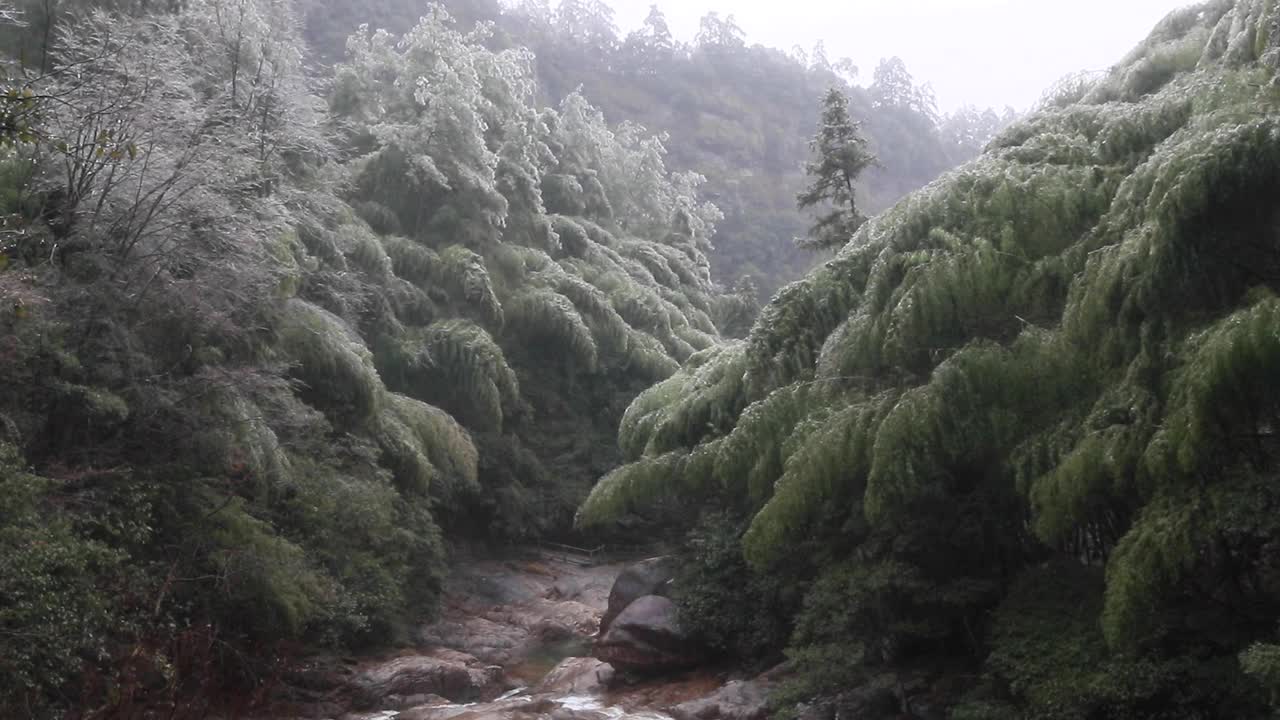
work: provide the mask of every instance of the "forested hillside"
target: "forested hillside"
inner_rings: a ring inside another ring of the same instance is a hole
[[[801,676],[777,702],[781,716],[813,696],[828,696],[847,717],[912,716],[966,718],[1266,718],[1280,690],[1277,444],[1280,299],[1280,89],[1280,8],[1268,0],[1215,0],[1176,12],[1108,73],[1064,82],[1035,113],[1004,131],[979,159],[947,174],[862,227],[837,256],[772,299],[746,339],[695,354],[677,375],[640,395],[622,419],[620,443],[630,463],[604,477],[579,512],[588,527],[659,507],[668,518],[679,507],[694,530],[685,574],[687,619],[729,654],[761,658],[785,645]]]
[[[594,0],[519,3],[298,0],[29,0],[0,6],[0,454],[0,717],[240,717],[317,680],[303,662],[323,654],[345,668],[356,654],[423,642],[409,628],[438,611],[453,547],[506,548],[549,538],[684,539],[674,576],[630,577],[648,589],[610,619],[617,622],[636,604],[683,646],[650,654],[741,671],[776,667],[772,717],[948,717],[957,720],[1271,717],[1280,705],[1280,445],[1280,333],[1280,6],[1273,0],[1213,0],[1173,13],[1109,72],[1066,79],[1019,122],[971,109],[940,118],[928,90],[890,58],[862,86],[847,62],[748,45],[730,16],[708,15],[693,44],[676,43],[656,9],[642,29],[620,38],[607,6]],[[812,223],[795,205],[799,192],[819,216],[812,246],[854,235],[834,256],[806,254],[793,243]],[[581,593],[534,561],[521,571],[549,578],[534,600],[576,602]],[[559,644],[581,637],[535,620],[523,632]],[[822,263],[758,308],[757,298],[818,260]]]
[[[531,54],[523,49],[491,50],[485,29],[461,28],[434,4],[403,37],[353,26],[346,58],[326,79],[307,74],[298,18],[286,3],[263,0],[197,0],[173,6],[121,3],[109,10],[61,5],[57,14],[3,15],[12,51],[0,97],[0,329],[0,583],[0,716],[56,717],[69,708],[93,717],[139,717],[140,708],[175,703],[176,717],[204,717],[201,704],[232,696],[248,704],[302,648],[360,648],[397,639],[408,622],[430,614],[439,597],[447,538],[506,542],[564,531],[594,478],[617,464],[613,429],[633,396],[720,340],[717,327],[749,323],[755,299],[718,292],[706,256],[719,212],[699,196],[700,175],[666,170],[662,141],[635,125],[613,126],[579,93],[539,106]]]
[[[862,73],[849,62],[828,59],[820,45],[809,52],[750,45],[731,17],[710,13],[692,44],[674,40],[659,7],[655,6],[641,29],[624,35],[616,29],[611,8],[601,0],[566,0],[557,4],[527,0],[506,11],[485,0],[452,0],[446,5],[460,17],[495,22],[494,47],[524,46],[532,49],[543,98],[553,102],[579,88],[613,122],[629,121],[668,135],[669,163],[680,170],[694,170],[708,178],[705,192],[726,214],[711,253],[714,278],[731,286],[743,275],[752,275],[764,298],[811,267],[818,258],[794,246],[792,240],[804,234],[804,218],[795,212],[795,198],[803,186],[803,167],[823,94],[834,85],[850,94],[852,116],[861,122],[880,163],[868,173],[861,188],[868,208],[875,213],[976,154],[1012,116],[969,107],[941,116],[927,86],[917,84],[901,61],[893,57]],[[366,21],[373,27],[408,28],[421,10],[412,0],[381,0],[355,5],[324,0],[306,0],[308,35],[321,58],[340,59],[348,27]]]

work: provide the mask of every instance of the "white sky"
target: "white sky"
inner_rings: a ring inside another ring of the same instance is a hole
[[[1102,70],[1119,60],[1170,11],[1190,3],[1184,0],[606,0],[616,9],[616,22],[623,34],[640,25],[652,2],[659,5],[678,39],[691,41],[705,12],[733,13],[749,43],[788,49],[798,44],[809,50],[822,39],[831,62],[849,56],[860,68],[859,83],[868,83],[879,58],[899,55],[918,82],[932,83],[942,110],[951,110],[965,103],[984,107],[1028,109],[1055,80],[1077,70]]]

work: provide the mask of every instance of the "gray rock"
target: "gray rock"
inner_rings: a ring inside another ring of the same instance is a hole
[[[362,708],[399,709],[395,704],[396,700],[417,695],[438,695],[455,702],[467,702],[500,693],[503,671],[501,667],[485,664],[470,655],[440,648],[429,655],[412,655],[374,664],[359,671],[352,684],[359,690],[357,700]]]
[[[395,720],[532,720],[536,718],[547,718],[558,708],[558,704],[546,697],[518,697],[501,701],[468,705],[433,706],[410,709],[398,715]]]
[[[633,602],[642,597],[652,595],[669,597],[671,583],[675,570],[674,560],[670,557],[659,557],[637,562],[627,567],[619,574],[610,591],[606,610],[600,621],[600,634],[604,634],[615,619]]]
[[[648,594],[633,601],[616,617],[606,633],[595,644],[593,655],[619,669],[647,672],[655,672],[687,668],[701,660],[701,651],[680,625],[677,607],[669,598]]]
[[[534,693],[552,693],[562,695],[588,695],[602,693],[615,674],[614,669],[609,665],[595,658],[574,657],[566,659],[553,668],[534,689]]]
[[[550,716],[550,720],[610,720],[611,716],[604,711],[587,709],[576,709],[561,707],[552,712]]]

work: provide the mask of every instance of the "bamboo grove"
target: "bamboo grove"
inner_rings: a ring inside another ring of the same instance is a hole
[[[785,703],[880,681],[907,705],[908,679],[946,667],[971,667],[973,680],[949,691],[955,718],[1263,717],[1277,687],[1277,520],[1276,369],[1280,360],[1280,223],[1276,200],[1280,185],[1280,10],[1271,0],[1216,0],[1173,13],[1109,72],[1069,78],[1046,94],[1038,110],[999,134],[983,154],[866,223],[835,258],[776,294],[745,339],[697,352],[678,373],[637,397],[620,424],[620,445],[629,463],[605,475],[579,511],[578,523],[591,527],[672,504],[733,511],[749,577],[804,584],[805,596],[751,610],[785,614],[801,680]]]
[[[662,139],[633,124],[612,125],[578,93],[551,107],[537,106],[529,52],[489,49],[487,24],[464,30],[436,4],[404,35],[353,27],[345,60],[326,78],[309,68],[291,4],[269,0],[197,0],[166,9],[121,5],[66,13],[50,29],[46,68],[6,65],[0,191],[5,223],[0,243],[0,364],[7,380],[0,410],[0,715],[56,717],[70,708],[126,717],[161,702],[196,717],[225,692],[263,687],[304,648],[357,648],[400,640],[439,602],[447,538],[509,542],[565,528],[593,478],[616,463],[612,430],[633,395],[721,340],[716,321],[753,313],[756,299],[713,286],[706,257],[719,211],[698,197],[701,176],[666,169]]]

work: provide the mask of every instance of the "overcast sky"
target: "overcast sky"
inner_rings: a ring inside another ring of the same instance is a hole
[[[1186,0],[608,0],[616,10],[616,21],[623,34],[639,26],[654,1],[666,15],[675,36],[692,41],[700,18],[711,9],[725,15],[733,12],[749,43],[788,49],[798,44],[808,50],[821,38],[832,62],[847,56],[859,66],[861,83],[868,82],[879,58],[898,55],[918,80],[932,83],[943,111],[968,103],[980,106],[1028,108],[1048,85],[1072,71],[1106,69],[1146,36],[1152,27],[1172,9],[1189,4]]]

